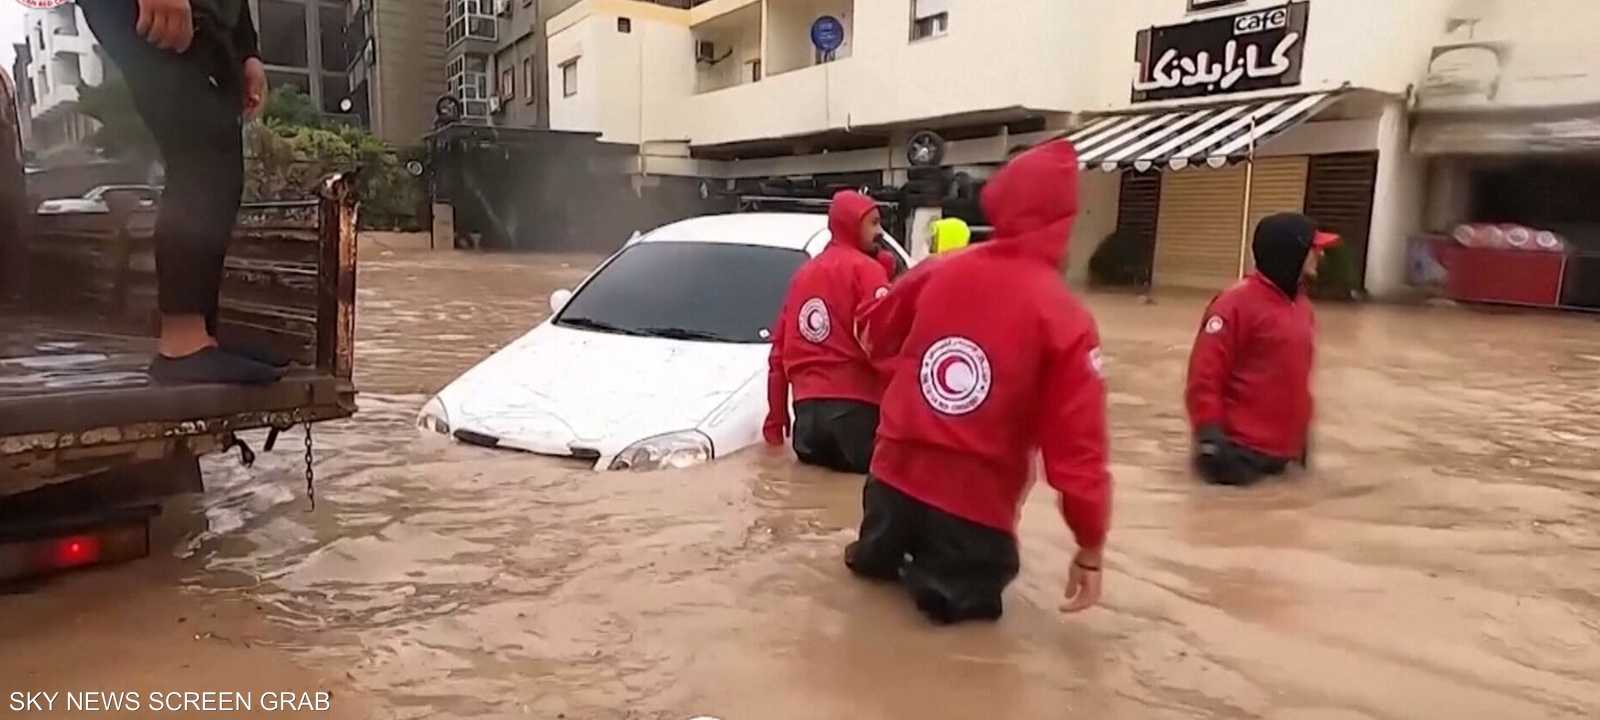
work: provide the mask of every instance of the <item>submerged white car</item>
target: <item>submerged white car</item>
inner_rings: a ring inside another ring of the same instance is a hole
[[[696,218],[668,225],[635,239],[597,268],[576,290],[552,293],[553,317],[456,379],[423,407],[418,426],[472,444],[595,461],[597,470],[648,470],[692,466],[758,443],[767,409],[766,380],[771,333],[791,277],[807,258],[822,251],[830,239],[826,216],[818,214],[741,214]],[[891,238],[883,240],[904,268],[910,256]]]

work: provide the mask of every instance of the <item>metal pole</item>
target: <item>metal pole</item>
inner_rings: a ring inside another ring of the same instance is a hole
[[[1244,277],[1249,254],[1251,205],[1253,192],[1253,167],[1255,148],[1256,126],[1255,120],[1252,115],[1250,125],[1250,141],[1246,164],[1246,179],[1243,202],[1243,212],[1240,233],[1240,248],[1236,280]]]

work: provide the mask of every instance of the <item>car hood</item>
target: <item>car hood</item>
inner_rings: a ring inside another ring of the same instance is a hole
[[[660,434],[696,428],[754,376],[764,371],[768,345],[678,341],[569,329],[545,323],[473,368],[439,394],[453,429],[489,436],[503,446],[545,454],[610,457],[636,441]]]

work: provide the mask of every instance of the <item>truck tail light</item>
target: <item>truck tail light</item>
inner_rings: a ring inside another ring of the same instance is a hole
[[[90,527],[73,528],[70,533],[43,534],[22,538],[0,538],[0,582],[44,576],[76,568],[124,562],[145,557],[149,551],[148,520],[145,516],[119,519]]]

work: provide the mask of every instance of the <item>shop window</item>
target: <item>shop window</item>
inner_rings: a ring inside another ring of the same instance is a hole
[[[307,26],[307,5],[281,0],[261,0],[260,5],[259,41],[262,61],[270,65],[304,67],[308,65]]]
[[[912,18],[911,37],[912,41],[941,36],[948,32],[949,24],[949,0],[911,0],[912,10]]]
[[[578,72],[578,59],[573,59],[561,65],[563,92],[563,97],[574,97],[578,92],[578,83],[579,79]]]

